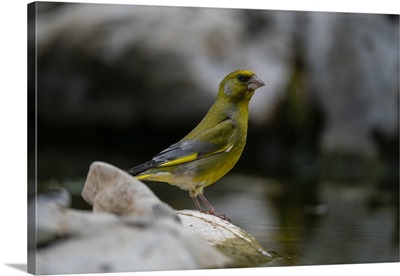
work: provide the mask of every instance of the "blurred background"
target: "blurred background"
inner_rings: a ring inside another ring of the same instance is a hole
[[[125,170],[147,160],[160,151],[181,139],[201,120],[215,99],[219,83],[227,74],[236,69],[252,69],[267,85],[257,91],[250,104],[250,115],[247,145],[239,162],[227,176],[205,190],[205,194],[218,212],[227,214],[234,223],[252,235],[263,245],[284,258],[277,265],[329,264],[399,261],[399,15],[221,9],[38,2],[37,10],[36,25],[37,64],[37,164],[38,192],[57,186],[66,187],[74,197],[73,208],[91,208],[79,196],[92,161],[105,161]],[[176,209],[193,209],[193,204],[187,192],[163,183],[147,183],[157,196]],[[29,109],[29,128],[35,128],[35,110]],[[29,182],[29,194],[35,193],[34,182]],[[29,157],[32,163],[34,156],[30,150]],[[36,43],[32,35],[29,43]]]

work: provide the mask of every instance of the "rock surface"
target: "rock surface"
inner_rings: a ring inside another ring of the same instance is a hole
[[[92,206],[94,212],[104,212],[124,216],[151,217],[155,218],[160,217],[167,217],[178,218],[172,208],[163,202],[145,185],[123,171],[109,164],[102,162],[94,162],[90,167],[89,171],[82,193],[82,197]]]
[[[64,238],[38,249],[36,258],[38,274],[59,274],[115,272],[185,269],[214,268],[227,266],[230,261],[216,250],[206,244],[195,235],[187,231],[174,221],[167,219],[160,219],[156,221],[129,218],[122,218],[109,214],[94,214],[87,212],[72,210],[66,210],[63,222],[67,225],[62,234],[68,234]]]
[[[265,265],[279,257],[274,253],[268,251],[249,234],[240,228],[218,217],[190,210],[181,210],[176,212],[181,219],[184,226],[198,234],[204,239],[217,248],[227,256],[228,256],[235,262],[235,266],[240,267],[245,267]]]
[[[164,270],[262,266],[277,259],[276,255],[266,250],[249,234],[232,224],[217,217],[190,210],[175,211],[156,197],[148,187],[125,172],[109,164],[95,161],[90,168],[82,195],[93,207],[93,212],[69,208],[70,199],[67,191],[63,189],[53,190],[38,196],[36,200],[37,220],[37,244],[32,243],[32,236],[29,245],[29,255],[36,254],[36,273],[40,274],[89,273]],[[28,204],[35,204],[34,200]]]

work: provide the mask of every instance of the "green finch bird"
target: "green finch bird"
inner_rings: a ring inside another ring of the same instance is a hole
[[[200,123],[188,134],[181,140],[162,151],[147,162],[132,168],[126,171],[141,180],[165,182],[188,191],[196,206],[201,212],[215,215],[230,220],[224,215],[218,215],[212,206],[203,195],[203,189],[217,181],[232,169],[240,157],[246,143],[248,123],[248,108],[249,102],[256,89],[265,85],[254,72],[247,70],[237,70],[227,75],[220,84],[217,99]],[[207,207],[209,211],[203,211],[196,197],[199,197]]]

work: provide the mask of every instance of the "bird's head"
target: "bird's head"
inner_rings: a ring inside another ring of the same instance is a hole
[[[253,72],[249,70],[239,70],[232,72],[225,77],[220,84],[219,91],[219,97],[227,98],[236,101],[250,100],[256,89],[265,85],[263,81]]]

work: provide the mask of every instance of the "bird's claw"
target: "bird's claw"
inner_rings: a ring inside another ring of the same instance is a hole
[[[232,222],[231,219],[224,214],[218,214],[214,212],[210,211],[206,211],[203,210],[199,211],[205,214],[208,214],[213,215],[222,219],[230,223]]]

